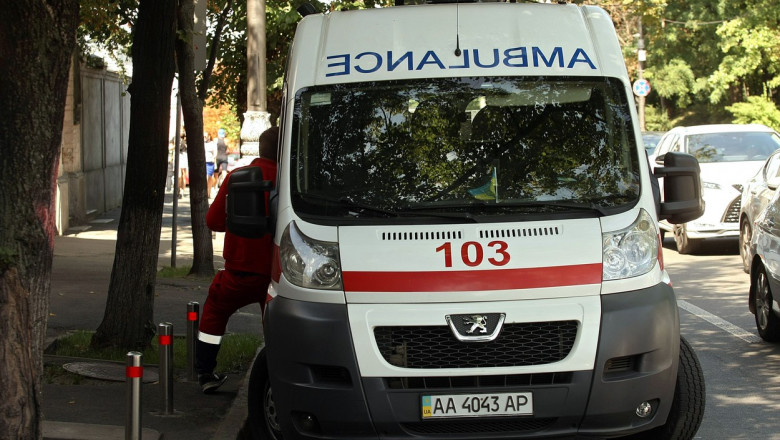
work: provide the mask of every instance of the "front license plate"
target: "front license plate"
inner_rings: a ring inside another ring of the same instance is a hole
[[[516,415],[533,415],[533,404],[532,393],[528,392],[514,393],[474,394],[440,395],[422,395],[422,419],[457,417],[503,416]]]

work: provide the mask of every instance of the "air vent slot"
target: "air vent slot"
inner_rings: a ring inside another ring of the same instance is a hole
[[[517,228],[505,228],[485,230],[479,231],[479,237],[483,239],[498,238],[513,238],[536,237],[556,236],[561,234],[562,228],[558,225],[551,225],[549,226]]]
[[[412,241],[435,240],[458,240],[463,238],[463,231],[459,230],[451,231],[442,230],[440,231],[426,231],[406,232],[402,231],[394,232],[380,232],[380,239],[384,241]]]
[[[636,360],[634,356],[627,356],[625,357],[621,357],[615,358],[608,360],[605,366],[605,371],[610,372],[619,372],[630,371],[635,368],[635,360]]]
[[[604,369],[604,380],[608,381],[621,380],[632,377],[639,372],[639,367],[641,359],[641,355],[634,355],[632,356],[618,357],[610,359],[606,362]]]

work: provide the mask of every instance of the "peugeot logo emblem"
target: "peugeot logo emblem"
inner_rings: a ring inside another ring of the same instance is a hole
[[[478,314],[446,315],[445,318],[452,332],[456,339],[462,342],[486,342],[495,340],[500,334],[506,315],[503,313],[487,313],[483,314]]]
[[[463,317],[463,323],[466,325],[471,325],[470,329],[465,332],[472,335],[476,330],[483,334],[487,333],[487,316],[483,315],[473,315],[470,317]]]

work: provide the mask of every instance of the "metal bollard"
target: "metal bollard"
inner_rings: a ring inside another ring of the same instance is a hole
[[[142,358],[142,353],[133,351],[127,353],[126,373],[127,389],[127,415],[125,431],[125,440],[140,440],[141,436],[141,412],[140,408],[141,398],[141,388],[143,375]]]
[[[188,302],[187,311],[187,320],[188,324],[187,331],[187,377],[189,381],[194,381],[198,379],[195,371],[195,359],[196,343],[198,334],[199,318],[199,303],[195,301]]]
[[[170,323],[159,323],[158,328],[159,360],[159,371],[162,400],[162,408],[161,413],[165,415],[170,415],[174,414],[173,401],[173,342],[172,338],[173,334],[173,325]]]

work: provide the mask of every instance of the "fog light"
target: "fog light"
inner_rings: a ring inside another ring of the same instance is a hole
[[[309,413],[305,413],[297,412],[293,414],[294,418],[295,424],[299,431],[310,434],[320,434],[320,429],[319,424],[316,417]]]
[[[645,401],[638,405],[636,409],[636,415],[642,418],[648,417],[652,412],[653,410],[652,406],[649,402]]]

